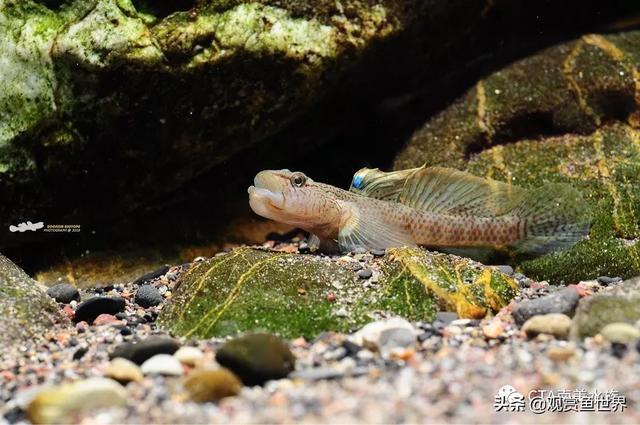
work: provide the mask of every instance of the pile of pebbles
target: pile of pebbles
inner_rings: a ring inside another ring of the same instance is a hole
[[[74,328],[49,332],[44,339],[0,352],[0,422],[178,423],[367,422],[571,422],[571,413],[495,412],[494,398],[501,386],[512,385],[524,394],[538,388],[615,390],[626,396],[627,410],[621,413],[594,413],[594,420],[638,422],[640,351],[638,328],[631,325],[615,327],[583,341],[570,341],[567,337],[578,299],[619,284],[620,278],[603,278],[559,288],[514,274],[522,289],[520,296],[494,316],[479,320],[460,319],[454,312],[439,312],[434,323],[409,322],[401,318],[383,318],[349,334],[326,332],[311,340],[300,338],[286,342],[267,334],[251,334],[230,339],[189,340],[174,338],[154,324],[177,279],[190,265],[158,269],[130,283],[108,285],[81,291],[63,283],[50,288],[48,293],[75,324]],[[269,248],[292,251],[304,246],[303,240],[270,243]],[[371,268],[364,264],[362,279]],[[365,254],[372,258],[385,253]]]

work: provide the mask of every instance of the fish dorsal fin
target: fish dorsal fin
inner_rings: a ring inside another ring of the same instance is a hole
[[[387,201],[393,201],[397,202],[400,194],[408,177],[415,172],[425,167],[416,168],[392,172],[383,172],[378,169],[362,168],[354,174],[349,191],[358,193],[364,196]]]
[[[462,215],[471,215],[483,217],[493,217],[507,213],[520,203],[525,194],[526,190],[519,187],[496,181],[479,177],[469,173],[449,168],[435,167],[421,168],[408,176],[401,191],[397,201],[412,208],[441,214]]]
[[[374,214],[363,214],[355,203],[349,202],[344,209],[349,211],[349,216],[344,225],[339,231],[338,240],[339,249],[344,252],[351,251],[355,251],[359,249],[371,250],[376,249],[385,249],[390,247],[411,246],[416,246],[416,243],[406,229],[400,226],[390,226],[386,223],[378,216]]]
[[[458,215],[472,215],[484,217],[490,217],[505,214],[519,204],[526,191],[521,188],[500,182],[479,177],[469,173],[449,168],[423,167],[391,172],[383,172],[378,169],[363,168],[354,175],[350,191],[381,200],[399,202],[409,207],[434,213]]]

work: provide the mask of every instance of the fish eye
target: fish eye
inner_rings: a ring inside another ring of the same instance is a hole
[[[297,172],[295,174],[294,172],[290,178],[290,180],[291,184],[296,187],[301,187],[305,184],[307,179],[305,175],[303,173]]]

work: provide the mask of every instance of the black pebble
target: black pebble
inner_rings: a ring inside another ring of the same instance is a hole
[[[101,287],[96,287],[93,289],[94,293],[98,294],[102,294],[104,291],[105,290]]]
[[[124,336],[130,335],[132,334],[132,330],[128,327],[124,327],[120,329],[120,334]]]
[[[4,413],[4,419],[10,424],[18,423],[19,422],[26,423],[27,419],[26,418],[26,413],[23,409],[18,406],[15,406],[10,409]]]
[[[164,275],[170,270],[169,266],[166,265],[154,271],[148,273],[136,279],[133,283],[135,285],[141,285],[147,282]]]
[[[145,313],[143,317],[147,323],[151,323],[155,321],[155,319],[153,315],[149,313]]]
[[[118,312],[120,313],[115,314],[115,317],[120,320],[125,320],[127,317],[126,313],[122,312]]]
[[[76,310],[74,319],[76,322],[85,321],[90,324],[101,314],[115,314],[124,310],[125,306],[125,300],[119,297],[105,297],[98,296],[89,299],[79,304]]]
[[[113,284],[109,284],[105,286],[102,289],[107,292],[108,292],[114,289],[114,285]]]
[[[47,294],[52,298],[56,300],[57,302],[67,304],[74,300],[80,300],[80,295],[78,291],[75,287],[68,283],[61,283],[51,287],[47,290]]]
[[[605,286],[622,281],[622,277],[615,277],[601,276],[597,278],[597,281],[601,284]]]
[[[362,269],[357,272],[358,277],[362,279],[367,279],[371,277],[372,275],[372,271],[369,269]]]
[[[128,359],[139,365],[156,354],[172,354],[176,352],[181,345],[174,339],[165,337],[154,337],[152,336],[136,343],[127,342],[119,345],[108,355],[110,359],[121,357]]]
[[[612,354],[619,359],[621,359],[626,354],[627,350],[627,345],[623,343],[613,342],[611,345]]]
[[[144,285],[140,286],[136,292],[134,300],[137,304],[145,308],[155,306],[163,302],[163,296],[159,293],[158,289],[151,285]]]
[[[371,251],[371,254],[375,256],[376,257],[381,257],[385,255],[386,253],[387,252],[383,249],[375,249]]]
[[[571,317],[573,316],[580,297],[575,289],[569,288],[565,288],[536,299],[526,300],[519,303],[513,310],[512,314],[516,323],[520,326],[530,318],[536,315],[555,313],[560,313],[565,314]]]
[[[348,340],[344,340],[343,345],[343,346],[347,351],[349,355],[353,356],[357,354],[362,348],[361,346],[347,339]]]
[[[87,347],[79,347],[74,353],[72,358],[74,359],[72,360],[78,360],[80,359],[87,353],[88,349]]]

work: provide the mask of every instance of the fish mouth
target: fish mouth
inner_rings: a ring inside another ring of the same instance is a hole
[[[282,211],[284,207],[284,195],[280,192],[274,192],[265,188],[253,186],[248,187],[249,201],[252,210],[257,214],[267,218],[271,218],[274,212]]]

